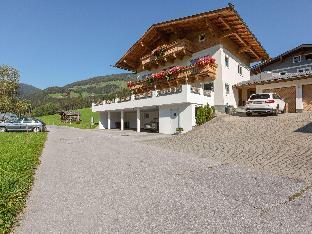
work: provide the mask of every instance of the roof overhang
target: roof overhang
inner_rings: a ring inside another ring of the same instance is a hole
[[[159,41],[168,39],[173,33],[178,34],[184,34],[191,31],[201,31],[205,29],[209,30],[214,36],[221,38],[229,38],[239,46],[239,52],[246,53],[250,56],[252,62],[269,59],[269,56],[260,43],[239,15],[231,4],[227,7],[186,17],[172,20],[152,25],[144,34],[126,53],[115,65],[115,67],[131,71],[136,71],[142,56],[153,50]]]

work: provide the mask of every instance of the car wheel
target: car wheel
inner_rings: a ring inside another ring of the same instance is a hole
[[[278,116],[279,112],[279,106],[277,106],[277,107],[273,114],[274,116]]]
[[[6,132],[6,128],[4,127],[0,127],[0,132]]]
[[[246,112],[246,114],[248,117],[252,116],[252,112]]]
[[[38,133],[36,132],[40,132],[40,128],[39,127],[35,127],[34,129],[33,127],[33,132]]]

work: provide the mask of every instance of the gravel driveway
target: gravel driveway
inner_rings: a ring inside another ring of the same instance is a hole
[[[24,215],[22,215],[20,225],[16,227],[15,233],[152,233],[231,232],[257,233],[276,232],[312,232],[312,193],[308,190],[304,192],[307,185],[303,181],[254,171],[236,166],[225,164],[195,155],[148,144],[142,141],[148,139],[155,142],[168,141],[173,138],[154,134],[92,130],[82,130],[63,127],[50,127],[50,132],[41,160],[41,165],[37,171],[34,186],[30,195]]]

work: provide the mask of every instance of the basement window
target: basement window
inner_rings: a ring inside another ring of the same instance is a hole
[[[206,34],[202,33],[204,34],[200,34],[199,37],[199,42],[202,42],[206,40]]]
[[[209,91],[213,91],[214,89],[213,83],[206,83],[205,85],[204,83],[204,88],[202,89]]]
[[[300,63],[301,61],[301,55],[297,55],[299,56],[294,56],[293,59],[293,63]]]

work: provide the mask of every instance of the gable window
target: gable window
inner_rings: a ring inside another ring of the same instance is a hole
[[[293,63],[300,63],[301,61],[301,55],[297,55],[299,56],[294,56],[293,59]]]
[[[199,42],[202,42],[206,40],[206,34],[202,33],[204,34],[200,34],[199,37]]]
[[[226,94],[229,94],[230,92],[230,85],[227,83],[225,83],[225,88]]]
[[[227,56],[225,56],[225,66],[228,67],[229,67],[229,57]]]
[[[312,60],[312,53],[310,54],[306,54],[305,57],[306,60]]]
[[[241,76],[242,74],[242,66],[240,65],[238,65],[238,72]]]

